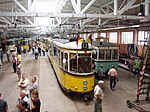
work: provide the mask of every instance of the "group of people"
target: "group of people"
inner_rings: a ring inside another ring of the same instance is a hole
[[[94,101],[95,105],[94,112],[102,112],[102,100],[104,99],[104,95],[103,91],[104,87],[103,89],[104,82],[105,81],[101,80],[97,82],[99,83],[95,86],[94,91]],[[113,92],[115,89],[116,83],[118,80],[118,75],[117,77],[118,74],[114,66],[112,64],[112,68],[108,71],[108,74],[110,82],[110,88]],[[100,66],[100,72],[102,72],[102,66]]]
[[[103,88],[104,81],[102,80],[98,81],[98,84],[95,86],[94,91],[94,99],[95,105],[94,112],[102,112],[102,101],[104,97]],[[110,82],[110,88],[113,92],[115,90],[116,82],[119,81],[118,78],[118,74],[114,66],[112,66],[112,67],[108,72],[108,74]],[[129,62],[130,66],[130,69],[133,69],[131,70],[132,72],[134,68],[134,76],[139,76],[140,74],[141,67],[141,63],[139,59],[139,57],[135,58],[135,60],[132,56],[130,63]],[[100,66],[99,72],[98,75],[103,76],[104,74],[103,70],[103,66]],[[149,94],[148,92],[148,94],[147,97]]]
[[[17,105],[19,112],[40,112],[41,102],[39,98],[38,85],[37,81],[37,77],[33,77],[31,81],[31,83],[29,83],[29,81],[25,73],[24,74],[23,72],[22,77],[18,83],[18,87],[20,87],[20,94],[18,98],[18,102]]]
[[[18,103],[16,105],[18,108],[18,112],[40,112],[41,102],[40,103],[38,88],[37,77],[33,77],[31,81],[31,84],[29,81],[25,73],[21,73],[21,54],[17,52],[13,52],[12,55],[12,61],[13,69],[14,73],[17,73],[18,77],[18,86],[20,89],[20,91],[18,99]],[[8,110],[8,106],[6,101],[2,99],[1,94],[0,92],[0,112],[7,112]]]
[[[45,55],[45,51],[46,53],[45,49],[42,44],[33,44],[32,49],[32,54],[36,56],[35,57],[43,55],[42,54],[42,52],[44,57]]]
[[[37,77],[33,77],[31,81],[31,83],[30,83],[28,78],[27,77],[26,73],[21,73],[21,56],[19,53],[17,56],[13,55],[13,66],[14,72],[16,72],[18,76],[18,86],[20,89],[20,93],[18,97],[18,102],[16,106],[18,107],[18,112],[40,112],[41,101],[40,103],[38,88]]]
[[[18,87],[20,88],[20,93],[18,97],[18,103],[16,105],[18,109],[18,112],[40,112],[41,102],[39,98],[38,86],[37,79],[36,77],[33,77],[31,81],[31,83],[29,83],[28,77],[27,79],[25,72],[24,74],[23,72],[22,77],[18,83]],[[1,93],[0,94],[0,112],[8,112],[8,106],[7,102],[3,99]]]

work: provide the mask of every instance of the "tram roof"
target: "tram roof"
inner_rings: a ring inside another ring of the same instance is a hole
[[[58,46],[62,48],[69,49],[74,49],[72,50],[79,49],[81,50],[82,48],[82,42],[79,42],[78,45],[77,45],[76,41],[69,42],[69,40],[65,39],[53,39],[53,43]],[[88,49],[87,50],[93,49],[92,45],[88,43]]]
[[[118,47],[116,44],[108,42],[96,41],[94,41],[92,42],[93,46],[98,47]]]

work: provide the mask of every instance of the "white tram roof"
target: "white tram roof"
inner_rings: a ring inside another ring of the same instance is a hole
[[[93,41],[92,43],[94,47],[118,47],[116,44],[108,42],[98,41]]]
[[[77,47],[76,41],[73,41],[69,42],[69,40],[65,39],[53,39],[52,43],[53,41],[53,45],[54,44],[62,48],[69,49],[82,49],[82,42],[78,42],[78,46]],[[88,44],[88,50],[93,49],[92,45],[89,43]]]

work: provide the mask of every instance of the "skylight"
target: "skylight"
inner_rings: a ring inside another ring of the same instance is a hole
[[[40,13],[55,13],[58,2],[57,0],[53,1],[55,0],[51,1],[48,1],[48,0],[43,2],[41,1],[40,1],[36,3],[35,12]],[[43,33],[47,32],[45,31],[49,29],[45,27],[48,26],[51,24],[52,20],[51,18],[47,17],[37,17],[35,20],[35,24],[43,27],[40,28],[42,29],[42,33]]]

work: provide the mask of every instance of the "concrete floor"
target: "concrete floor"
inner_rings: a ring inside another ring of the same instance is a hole
[[[22,72],[28,73],[28,77],[30,81],[33,76],[37,76],[38,78],[39,86],[40,98],[42,103],[41,112],[93,112],[94,108],[94,103],[93,101],[87,102],[85,102],[76,96],[71,96],[64,94],[60,88],[50,64],[48,59],[47,56],[42,56],[37,60],[35,60],[31,53],[25,53],[27,54],[22,54]],[[133,100],[136,98],[137,84],[137,78],[133,77],[133,73],[129,75],[129,72],[123,69],[119,68],[118,72],[119,74],[119,81],[117,84],[116,90],[112,92],[109,88],[109,80],[105,78],[105,88],[104,90],[105,98],[103,101],[103,112],[137,112],[137,110],[127,108],[126,103],[127,100]],[[13,72],[12,68],[12,64],[5,61],[4,59],[4,62],[3,66],[0,70],[0,92],[1,92],[4,99],[8,102],[9,108],[9,112],[17,112],[16,104],[17,102],[17,98],[19,94],[19,89],[17,85],[18,81],[17,80],[17,74]],[[145,104],[147,105],[142,105],[146,110],[150,110],[150,108],[149,104]]]

